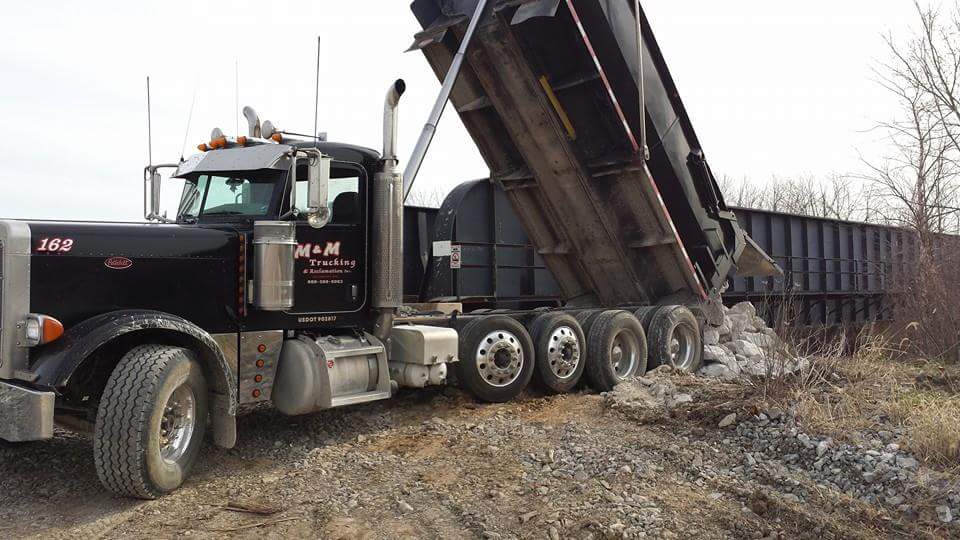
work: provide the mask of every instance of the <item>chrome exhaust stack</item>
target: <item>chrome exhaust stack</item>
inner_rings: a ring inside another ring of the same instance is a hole
[[[261,138],[261,124],[260,119],[255,109],[249,106],[245,106],[242,111],[243,115],[248,123],[248,133],[249,137],[257,138]]]
[[[393,85],[388,92],[385,101],[384,109],[383,142],[383,152],[384,172],[387,172],[386,168],[391,168],[391,172],[396,169],[399,161],[397,155],[397,134],[398,124],[399,102],[406,89],[405,81],[399,79]]]
[[[396,312],[403,300],[402,266],[403,196],[403,176],[398,170],[397,143],[398,107],[406,86],[403,80],[397,80],[391,87],[386,96],[384,110],[383,156],[381,162],[381,170],[374,176],[373,191],[373,252],[382,254],[383,260],[374,266],[372,306],[379,312],[373,332],[374,336],[383,341],[389,338]]]

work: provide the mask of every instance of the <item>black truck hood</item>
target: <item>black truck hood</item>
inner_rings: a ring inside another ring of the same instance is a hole
[[[236,312],[242,291],[238,291],[240,233],[231,226],[220,227],[133,223],[27,221],[31,231],[30,311],[55,316],[68,327],[96,315],[117,310],[138,309],[162,311],[183,317],[211,332],[230,331],[236,329]]]
[[[155,257],[159,256],[188,257],[215,256],[231,238],[236,237],[237,233],[232,227],[212,228],[187,225],[103,222],[45,221],[26,221],[30,227],[33,241],[32,248],[33,254],[70,257],[120,256],[131,257]],[[60,239],[54,246],[58,249],[51,249],[50,241]],[[63,246],[67,240],[73,240],[68,249]],[[48,244],[43,245],[44,238]]]

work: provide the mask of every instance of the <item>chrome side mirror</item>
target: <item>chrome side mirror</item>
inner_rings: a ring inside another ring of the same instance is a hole
[[[161,177],[158,169],[167,168],[177,168],[179,165],[166,164],[146,167],[144,171],[144,217],[146,221],[150,221],[169,222],[164,215],[160,215]]]
[[[300,212],[297,199],[297,186],[298,182],[297,169],[301,158],[305,158],[308,166],[306,214],[309,225],[314,228],[321,228],[327,225],[332,217],[328,204],[329,193],[328,195],[332,158],[324,155],[317,149],[306,149],[304,150],[294,150],[290,174],[291,181],[290,200],[290,212],[280,217],[282,219]]]
[[[329,207],[329,186],[332,158],[318,154],[310,158],[308,166],[307,220],[312,228],[321,228],[328,224],[331,218],[331,213]]]

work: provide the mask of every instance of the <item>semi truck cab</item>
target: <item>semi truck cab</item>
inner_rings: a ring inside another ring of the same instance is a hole
[[[229,137],[217,129],[196,155],[174,165],[149,165],[145,170],[145,223],[95,223],[0,220],[2,323],[0,334],[0,438],[13,442],[52,438],[55,421],[94,432],[95,463],[105,486],[119,493],[150,499],[179,487],[192,466],[209,422],[216,443],[229,448],[236,443],[235,415],[239,407],[269,401],[285,414],[304,414],[322,409],[390,398],[400,386],[420,387],[446,382],[447,366],[457,360],[458,335],[455,329],[411,324],[393,328],[402,297],[402,180],[396,171],[395,136],[396,109],[405,87],[399,80],[389,90],[385,106],[385,152],[350,145],[295,138],[263,124],[250,108],[249,134]],[[184,182],[176,215],[169,218],[159,213],[162,169]]]

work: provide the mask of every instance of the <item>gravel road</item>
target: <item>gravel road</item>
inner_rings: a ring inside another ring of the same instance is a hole
[[[507,405],[479,405],[455,388],[405,393],[391,401],[290,419],[268,408],[254,410],[239,419],[240,441],[234,450],[208,449],[185,488],[161,500],[144,502],[116,498],[102,491],[93,468],[90,439],[63,431],[53,441],[0,447],[0,537],[86,538],[261,537],[379,538],[771,538],[864,538],[950,534],[956,529],[924,527],[883,504],[872,504],[824,481],[807,461],[815,460],[817,450],[791,446],[789,451],[806,457],[781,456],[780,447],[765,453],[765,437],[787,438],[791,419],[750,413],[729,396],[729,384],[667,374],[667,390],[643,380],[605,397],[586,392],[559,396],[530,395]],[[635,392],[652,390],[655,399],[638,399]]]

